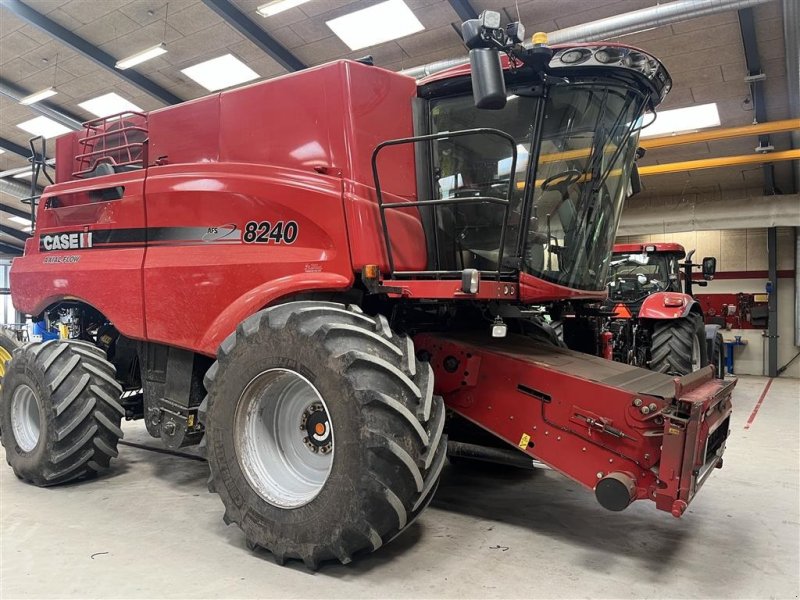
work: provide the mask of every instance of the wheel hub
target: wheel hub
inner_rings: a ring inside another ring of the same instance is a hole
[[[315,403],[308,407],[303,413],[300,424],[300,430],[305,433],[303,441],[310,450],[315,453],[327,454],[332,451],[332,438],[330,425],[327,414],[323,406],[319,403]]]

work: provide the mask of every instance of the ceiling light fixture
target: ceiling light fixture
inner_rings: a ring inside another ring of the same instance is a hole
[[[117,94],[113,92],[79,103],[80,107],[100,118],[108,117],[109,116],[129,112],[142,112],[141,108]]]
[[[424,30],[423,26],[403,0],[388,0],[373,6],[353,12],[326,22],[327,26],[353,51],[358,50],[403,37]]]
[[[26,218],[21,217],[14,215],[8,217],[10,221],[23,225],[31,226],[31,220]]]
[[[163,41],[162,43],[134,54],[121,60],[117,61],[115,66],[117,69],[124,70],[152,59],[167,52],[166,44]]]
[[[19,103],[23,105],[30,105],[38,102],[45,99],[53,96],[57,94],[57,92],[52,86],[47,88],[39,91],[24,97],[19,100]]]
[[[705,128],[719,126],[721,123],[716,102],[689,107],[662,111],[658,112],[653,124],[642,129],[640,138],[671,135],[699,130]]]
[[[47,139],[69,133],[71,129],[45,116],[39,116],[16,125],[21,129],[35,136],[41,136]]]
[[[244,63],[230,54],[227,54],[181,70],[187,76],[208,90],[213,92],[256,79],[260,76]]]
[[[274,0],[258,7],[256,10],[261,16],[266,17],[272,16],[303,4],[307,3],[310,0]]]

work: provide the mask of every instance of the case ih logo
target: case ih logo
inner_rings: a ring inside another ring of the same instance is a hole
[[[62,250],[72,250],[90,248],[93,246],[92,232],[77,232],[73,233],[66,233],[41,236],[40,248],[45,251]]]

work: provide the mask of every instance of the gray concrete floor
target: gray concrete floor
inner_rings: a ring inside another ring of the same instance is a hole
[[[608,513],[596,504],[592,494],[553,472],[540,471],[522,478],[481,473],[465,476],[446,470],[434,503],[405,534],[376,553],[347,566],[331,564],[312,574],[299,563],[278,567],[267,552],[250,553],[238,528],[223,525],[221,501],[205,491],[207,468],[204,463],[123,446],[111,473],[95,481],[44,490],[22,484],[4,464],[0,472],[0,598],[261,598],[452,597],[457,598],[658,597],[797,598],[800,587],[800,485],[800,381],[776,379],[749,430],[743,428],[768,380],[743,376],[735,392],[735,417],[724,468],[714,474],[680,521],[642,501],[622,513]],[[126,426],[126,439],[157,445],[137,422]]]

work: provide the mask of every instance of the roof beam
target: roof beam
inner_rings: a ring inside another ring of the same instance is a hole
[[[27,148],[16,143],[12,141],[0,137],[0,148],[6,151],[10,152],[19,156],[26,159],[30,159],[31,153],[30,148]]]
[[[77,116],[71,113],[59,109],[54,105],[46,101],[42,101],[27,105],[30,109],[59,123],[71,129],[76,130],[80,129],[82,125],[82,120]],[[29,94],[26,90],[4,79],[0,78],[0,94],[17,103]],[[1,3],[7,0],[0,0]]]
[[[21,256],[23,253],[23,248],[15,246],[0,242],[0,253],[9,254],[13,256]]]
[[[0,204],[0,213],[6,213],[12,216],[16,216],[22,218],[30,220],[31,216],[30,210],[26,211],[9,206],[5,204]]]
[[[182,102],[180,98],[138,72],[131,70],[119,70],[115,67],[117,59],[40,13],[29,7],[19,0],[0,0],[0,6],[9,10],[25,21],[47,33],[122,79],[167,104],[176,104]]]
[[[471,4],[469,0],[449,0],[450,4],[462,22],[472,19],[476,19],[479,15]]]
[[[738,15],[747,71],[750,77],[763,75],[761,61],[757,43],[754,15],[752,6],[738,10]],[[768,121],[766,110],[763,79],[750,82],[751,87],[755,121],[760,124]],[[762,166],[764,181],[764,195],[776,194],[774,176],[774,164],[767,163]],[[768,134],[763,134],[758,137],[759,146],[770,146],[770,138]]]
[[[302,70],[309,67],[271,35],[263,29],[238,8],[228,0],[203,0],[204,4],[216,13],[232,27],[290,72]]]
[[[0,225],[0,233],[16,239],[23,242],[29,238],[30,234],[4,225]]]

